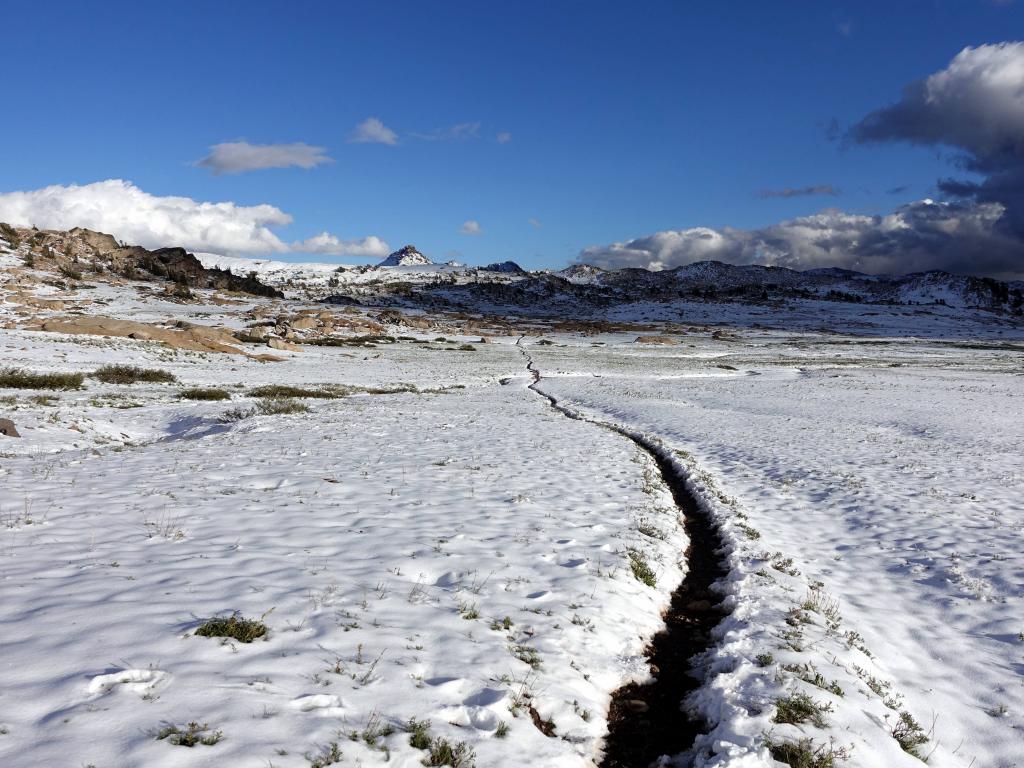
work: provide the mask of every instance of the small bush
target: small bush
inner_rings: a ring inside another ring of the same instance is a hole
[[[794,724],[798,725],[806,722],[810,722],[817,727],[825,727],[824,713],[832,711],[832,705],[827,702],[823,704],[815,701],[807,694],[798,692],[787,697],[776,701],[776,713],[772,721],[782,724]]]
[[[338,396],[328,389],[313,389],[283,385],[264,385],[249,390],[247,394],[252,397],[281,399],[279,398],[317,398],[330,399]]]
[[[633,574],[637,580],[652,588],[656,586],[656,576],[654,572],[651,568],[644,554],[638,550],[629,547],[627,553]]]
[[[405,728],[410,735],[409,744],[416,749],[425,750],[429,748],[431,743],[430,731],[431,725],[429,720],[419,721],[412,717]]]
[[[14,368],[0,369],[0,388],[65,390],[80,389],[84,381],[84,375],[80,373],[37,373],[27,372]]]
[[[765,740],[765,744],[773,758],[794,768],[834,768],[837,762],[847,760],[850,752],[844,746],[836,750],[832,744],[815,745],[811,739],[802,739],[796,742],[777,741],[769,736]]]
[[[61,264],[58,269],[61,275],[69,279],[79,281],[83,278],[82,272],[67,264]]]
[[[204,637],[228,637],[243,643],[249,643],[258,638],[265,636],[268,630],[263,621],[242,618],[237,613],[227,617],[215,617],[207,620],[194,631],[196,635]]]
[[[107,384],[133,384],[138,382],[155,383],[171,383],[176,381],[176,377],[168,371],[160,369],[146,369],[135,366],[119,364],[103,366],[92,373],[93,378]]]
[[[189,388],[178,393],[178,397],[182,399],[201,401],[219,401],[232,399],[230,393],[223,389],[217,388]]]
[[[11,248],[17,248],[20,243],[20,238],[16,230],[8,224],[0,222],[0,235],[9,243]]]
[[[921,746],[928,742],[929,738],[922,727],[909,712],[901,711],[899,715],[899,720],[891,733],[904,751],[916,757],[920,757],[917,750]]]
[[[264,398],[257,406],[257,412],[261,415],[283,415],[309,412],[310,408],[306,405],[291,398]]]
[[[186,729],[182,730],[175,725],[169,725],[161,729],[156,736],[156,740],[166,740],[173,745],[192,748],[198,744],[211,746],[219,742],[223,737],[223,733],[219,731],[211,732],[206,724],[201,725],[194,721],[187,724]]]
[[[442,738],[437,738],[430,745],[428,756],[422,763],[426,766],[450,766],[454,768],[475,768],[475,754],[473,749],[463,741],[453,744]]]

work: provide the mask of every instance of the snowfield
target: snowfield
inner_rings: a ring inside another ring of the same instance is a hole
[[[458,316],[438,317],[430,328],[389,325],[392,342],[276,351],[281,361],[181,350],[146,340],[46,333],[20,327],[48,310],[24,307],[9,294],[0,304],[2,368],[85,375],[107,364],[129,364],[173,373],[175,383],[106,384],[90,376],[75,390],[0,389],[0,418],[12,419],[22,437],[0,439],[0,766],[420,766],[594,766],[600,763],[610,696],[623,683],[652,676],[644,650],[687,567],[683,521],[653,461],[610,425],[658,443],[722,533],[728,576],[714,586],[728,612],[693,671],[703,682],[683,708],[708,724],[693,751],[663,759],[663,766],[772,767],[797,748],[837,766],[1007,768],[1024,765],[1024,374],[1020,323],[993,316],[973,321],[948,309],[881,308],[864,326],[848,327],[865,307],[809,302],[767,321],[768,307],[703,304],[691,323],[651,306],[649,326],[605,332],[510,317],[508,333],[458,332]],[[76,294],[40,283],[35,296],[84,301],[64,310],[153,322],[180,319],[237,329],[252,306],[278,312],[286,303],[241,296],[225,304],[208,291],[186,304],[125,284],[101,282]],[[268,385],[331,389],[332,397],[301,397],[274,414],[252,389]],[[206,620],[236,616],[265,625],[253,642],[205,635]],[[226,401],[191,401],[178,395],[189,387],[223,388]],[[533,390],[527,357],[541,375],[535,387],[580,418],[567,418]]]

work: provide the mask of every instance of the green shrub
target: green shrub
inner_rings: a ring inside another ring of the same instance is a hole
[[[904,751],[916,757],[920,757],[917,750],[921,746],[928,742],[929,738],[922,727],[909,712],[901,711],[899,715],[899,720],[891,733]]]
[[[133,384],[138,382],[155,383],[171,383],[176,381],[176,377],[168,371],[160,369],[146,369],[130,365],[117,364],[104,366],[90,374],[99,381],[110,384]]]
[[[849,752],[844,746],[837,749],[831,744],[815,745],[811,739],[802,739],[795,742],[777,741],[770,737],[765,737],[765,745],[774,759],[795,768],[834,768],[837,762],[848,760]]]
[[[159,730],[156,736],[156,740],[166,740],[175,746],[193,747],[199,744],[211,746],[219,742],[223,737],[223,733],[219,731],[211,732],[206,724],[201,725],[197,722],[191,721],[183,731],[175,725],[169,725]]]
[[[309,412],[310,408],[306,405],[293,399],[284,397],[278,397],[274,398],[265,398],[260,401],[257,406],[257,413],[261,415],[284,415]]]
[[[637,580],[652,588],[656,586],[656,576],[643,553],[633,548],[628,548],[627,553],[633,574]]]
[[[14,368],[0,369],[0,388],[65,390],[80,389],[84,381],[84,375],[80,373],[37,373],[27,372]]]
[[[247,393],[250,397],[269,398],[320,398],[327,399],[339,396],[330,390],[325,388],[315,389],[284,385],[264,385],[250,389]]]
[[[794,724],[798,725],[806,722],[810,722],[817,727],[825,727],[824,713],[832,711],[832,706],[829,702],[821,703],[815,701],[805,693],[797,692],[787,697],[776,701],[776,713],[772,721],[782,724]]]
[[[217,388],[188,388],[178,393],[178,397],[182,399],[202,401],[219,401],[232,399],[230,393],[223,389]]]
[[[196,635],[204,637],[228,637],[243,643],[248,643],[267,634],[268,628],[261,620],[245,619],[235,613],[228,617],[215,617],[207,620],[194,631]]]

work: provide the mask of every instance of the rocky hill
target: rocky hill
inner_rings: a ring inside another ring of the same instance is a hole
[[[238,275],[226,270],[204,267],[195,255],[177,247],[149,250],[141,246],[121,244],[111,235],[81,228],[64,231],[21,228],[0,224],[0,240],[19,255],[26,266],[51,271],[71,280],[80,280],[87,275],[92,279],[108,276],[127,279],[167,281],[172,284],[171,290],[184,297],[190,288],[207,288],[270,297],[283,297],[281,291],[262,282],[252,274]]]
[[[417,250],[415,246],[411,245],[407,245],[402,248],[392,253],[376,266],[381,267],[412,266],[432,265],[434,262]]]

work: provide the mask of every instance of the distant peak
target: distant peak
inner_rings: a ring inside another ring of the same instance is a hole
[[[429,265],[434,263],[430,259],[417,250],[415,246],[410,244],[405,246],[391,254],[377,265],[383,267],[421,265]]]

